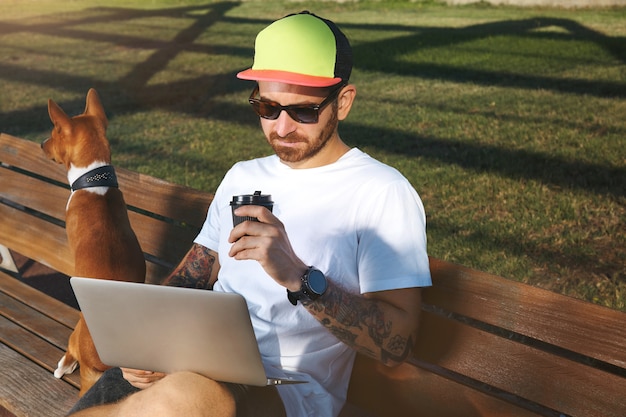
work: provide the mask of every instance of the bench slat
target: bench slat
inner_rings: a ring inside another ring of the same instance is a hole
[[[424,302],[435,305],[450,311],[531,337],[621,367],[626,367],[626,314],[548,291],[435,259],[431,259],[431,270],[434,277],[434,286],[424,291]],[[573,320],[572,317],[581,317],[585,320]]]
[[[0,204],[0,241],[4,245],[29,258],[69,276],[73,275],[73,258],[70,253],[64,228],[53,224],[2,204]],[[33,245],[33,239],[37,239],[37,244]]]
[[[154,177],[124,169],[116,166],[116,171],[120,187],[124,195],[127,204],[160,216],[177,220],[200,228],[204,221],[208,207],[212,200],[212,195],[187,187],[170,183]],[[40,148],[40,144],[11,136],[6,134],[0,134],[0,162],[11,165],[30,172],[45,173],[46,177],[62,183],[67,183],[67,175],[63,167],[47,159]],[[70,195],[68,190],[65,200]],[[65,201],[61,207],[65,207]]]
[[[45,173],[45,177],[49,178],[62,183],[67,183],[67,174],[65,168],[61,165],[55,163],[47,158],[41,148],[39,143],[34,142],[19,138],[14,137],[8,134],[0,133],[0,163],[8,164],[30,172]]]
[[[147,282],[158,283],[178,263],[192,243],[204,221],[212,196],[190,188],[176,185],[148,176],[122,169],[117,169],[121,189],[127,188],[126,198],[127,204],[141,210],[130,209],[129,217],[143,250],[147,255]],[[30,212],[19,213],[16,208],[0,207],[7,221],[0,232],[0,240],[13,249],[68,275],[73,275],[73,264],[70,260],[65,231],[55,225],[48,225],[40,218],[30,218]],[[37,211],[63,222],[65,217],[65,208],[70,192],[66,187],[44,181],[36,177],[13,171],[0,166],[3,180],[0,184],[0,195],[15,203]],[[52,174],[53,179],[65,181],[55,169],[57,165],[40,156],[41,150],[38,144],[2,134],[0,141],[4,154],[2,158],[5,163],[27,170],[47,170],[51,167],[56,174]],[[54,253],[34,254],[31,240],[19,238],[31,234],[20,230],[23,224],[31,224],[39,229],[48,241],[45,246],[49,248],[63,248],[54,258]],[[168,221],[172,217],[176,222]]]
[[[78,390],[66,382],[53,377],[51,373],[30,361],[3,344],[0,344],[0,362],[3,368],[0,374],[0,406],[6,409],[17,417],[31,417],[35,416],[58,417],[64,416],[78,398]]]
[[[69,328],[74,328],[79,318],[79,312],[75,309],[10,276],[0,272],[0,291],[13,298],[23,303]]]
[[[3,344],[11,348],[29,360],[45,369],[50,373],[50,378],[56,368],[57,363],[65,352],[65,350],[51,344],[35,334],[21,327],[7,318],[0,315],[0,329],[2,333],[0,340]],[[80,388],[80,380],[78,371],[72,374],[63,376],[65,380],[76,388]]]
[[[71,276],[73,269],[65,229],[28,212],[0,204],[0,212],[4,217],[4,221],[0,220],[0,240],[13,249],[35,260],[46,259],[51,267]],[[169,272],[173,266],[179,262],[197,235],[198,230],[190,227],[183,227],[134,212],[129,212],[129,218],[139,240],[143,251],[162,262],[162,267],[148,266],[148,282],[155,282]],[[69,194],[68,190],[4,169],[0,168],[7,181],[2,181],[1,195],[11,195],[12,201],[60,220],[64,221],[66,200]],[[38,252],[41,258],[32,253],[32,241],[28,238],[30,231],[24,231],[24,226],[38,229],[44,239],[48,240],[47,248],[63,248],[59,251],[53,251],[54,257]],[[21,192],[25,189],[31,190],[28,192]],[[5,185],[12,182],[10,187]],[[36,194],[31,191],[37,189]],[[15,191],[19,195],[12,195]]]
[[[616,409],[626,410],[626,387],[624,378],[543,351],[475,328],[465,324],[429,313],[423,313],[418,340],[429,341],[417,345],[416,357],[422,361],[434,364],[457,373],[488,384],[505,392],[512,393],[548,408],[562,411],[570,415],[614,417],[624,417],[614,413]]]
[[[52,344],[63,349],[67,346],[67,341],[72,331],[73,330],[51,319],[47,316],[41,314],[24,304],[10,297],[3,293],[0,293],[0,302],[1,314],[8,319],[19,324],[24,328],[40,336]]]
[[[181,228],[165,222],[136,213],[129,212],[129,217],[131,225],[137,236],[141,247],[144,252],[153,256],[169,264],[177,264],[190,247],[194,238],[198,235],[198,230],[190,228]]]
[[[127,205],[139,208],[146,211],[200,228],[204,222],[208,208],[212,200],[212,195],[185,186],[174,184],[146,175],[116,167],[119,183]]]
[[[52,223],[23,211],[4,205],[0,203],[0,242],[27,257],[69,276],[73,276],[73,259],[68,244],[65,229]],[[143,250],[157,258],[158,265],[147,261],[147,281],[153,283],[160,281],[182,257],[191,244],[196,235],[188,229],[181,229],[172,225],[152,219],[139,220],[138,217],[146,217],[133,213],[128,213],[132,222],[139,222],[140,226],[132,226],[142,233],[137,233]],[[36,248],[32,242],[32,236],[37,236],[38,242]],[[166,237],[170,240],[159,245],[162,237]],[[186,241],[190,242],[186,247],[178,244]]]
[[[370,410],[382,417],[406,417],[411,416],[434,417],[477,417],[481,416],[516,417],[536,417],[540,415],[435,374],[406,363],[394,368],[389,368],[371,359],[357,354],[348,393],[348,400],[359,407]]]
[[[19,173],[0,166],[0,175],[4,178],[0,183],[0,198],[8,196],[12,202],[45,214],[57,220],[64,222],[65,218],[65,210],[68,198],[70,194],[69,189]]]
[[[460,389],[448,387],[431,374],[408,363],[396,368],[388,368],[361,357],[357,359],[350,388],[352,401],[359,406],[369,408],[379,403],[404,405],[397,410],[398,415],[448,415],[473,415],[474,411],[482,415],[520,415],[516,406],[545,415],[559,416],[561,411],[571,415],[613,417],[620,417],[626,408],[626,386],[623,378],[548,353],[437,315],[424,312],[422,316],[418,345],[415,354],[418,364],[427,364],[432,371],[442,367],[439,373],[449,379],[456,379],[470,389],[460,390],[477,393],[485,392],[512,405],[508,408],[497,402],[485,401],[480,394],[475,398],[466,394],[455,399],[446,397],[447,393],[457,393]],[[430,402],[443,414],[425,412],[423,407]],[[468,400],[472,405],[465,413],[459,413],[459,407],[465,407]],[[368,362],[369,366],[360,369],[359,363]],[[371,403],[358,403],[365,399]]]

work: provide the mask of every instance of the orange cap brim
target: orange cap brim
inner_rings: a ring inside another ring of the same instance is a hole
[[[258,81],[268,81],[312,87],[327,87],[335,85],[341,81],[341,78],[335,77],[336,78],[321,77],[284,71],[274,70],[260,70],[248,69],[238,73],[237,76],[240,79]]]

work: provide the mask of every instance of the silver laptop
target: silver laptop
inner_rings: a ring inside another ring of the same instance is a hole
[[[237,294],[145,284],[74,277],[70,281],[101,360],[109,366],[118,366],[171,373],[177,371],[192,371],[219,381],[259,386],[306,382],[285,378],[267,377],[264,369],[245,300]]]

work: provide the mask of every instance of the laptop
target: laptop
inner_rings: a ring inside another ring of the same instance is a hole
[[[267,377],[263,365],[245,300],[241,295],[212,291],[77,277],[71,277],[70,282],[100,358],[107,365],[171,373],[177,371],[192,371],[218,381],[260,386],[289,384],[307,382],[287,378]]]

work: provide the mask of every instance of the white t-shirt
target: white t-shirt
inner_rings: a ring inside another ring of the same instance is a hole
[[[246,299],[264,363],[270,376],[285,375],[309,379],[310,383],[277,387],[289,416],[336,416],[344,404],[355,352],[336,338],[299,304],[295,307],[288,301],[286,290],[267,275],[257,261],[238,261],[228,256],[229,249],[228,236],[233,227],[230,203],[232,196],[260,191],[264,194],[271,194],[274,202],[273,212],[283,223],[294,251],[302,261],[319,269],[333,282],[354,293],[362,293],[431,285],[426,245],[425,214],[421,200],[409,182],[396,170],[375,160],[354,147],[334,164],[310,169],[291,169],[274,156],[237,163],[228,172],[217,190],[205,223],[195,242],[219,253],[220,271],[214,290],[239,293]]]

